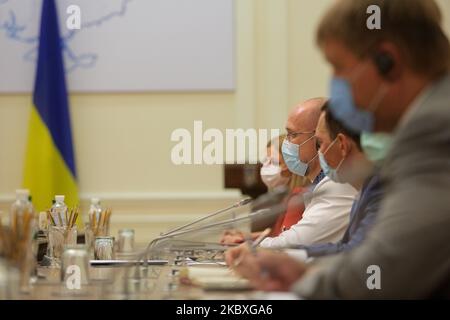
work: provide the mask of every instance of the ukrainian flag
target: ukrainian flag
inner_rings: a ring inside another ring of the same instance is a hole
[[[40,211],[50,207],[55,194],[61,194],[66,196],[66,205],[71,206],[78,204],[78,193],[76,179],[76,169],[72,141],[69,107],[65,79],[64,64],[62,54],[62,41],[60,37],[55,0],[43,0],[37,67],[31,113],[29,123],[28,140],[26,154],[24,178],[24,186],[31,191],[34,207]]]

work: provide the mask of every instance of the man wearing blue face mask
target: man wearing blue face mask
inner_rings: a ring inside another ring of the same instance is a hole
[[[376,222],[363,243],[354,250],[330,257],[315,260],[311,265],[297,262],[286,255],[263,252],[253,259],[256,266],[253,273],[258,276],[263,269],[265,277],[259,276],[260,288],[271,290],[292,290],[304,298],[319,299],[397,299],[450,298],[450,246],[449,242],[450,212],[450,43],[441,26],[441,12],[434,0],[336,0],[322,20],[317,31],[317,41],[333,69],[334,79],[331,90],[330,108],[334,115],[348,127],[367,134],[389,133],[393,135],[393,141],[383,162],[380,174],[386,191]],[[381,13],[382,29],[370,31],[367,26],[367,8],[372,5],[378,6]],[[386,141],[375,137],[370,142],[377,140],[382,146]]]
[[[348,225],[351,206],[357,192],[351,185],[337,183],[324,176],[321,170],[318,158],[315,130],[325,99],[321,98],[307,100],[295,108],[289,115],[286,126],[287,134],[282,146],[283,158],[289,170],[297,175],[306,177],[312,184],[311,191],[303,195],[305,202],[305,208],[302,218],[299,222],[277,236],[267,238],[261,243],[261,247],[272,248],[280,248],[326,242],[334,242],[341,239]]]
[[[368,231],[373,225],[379,210],[379,205],[383,195],[383,190],[379,175],[374,170],[374,165],[365,156],[361,149],[359,136],[341,125],[328,110],[328,104],[325,104],[316,129],[316,137],[319,148],[319,158],[322,170],[331,180],[340,183],[349,183],[359,191],[358,198],[354,201],[350,215],[350,223],[342,239],[334,243],[324,243],[307,246],[300,246],[295,250],[289,250],[288,253],[297,257],[318,257],[348,251],[362,243]]]

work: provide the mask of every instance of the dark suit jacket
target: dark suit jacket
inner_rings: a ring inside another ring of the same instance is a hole
[[[346,231],[343,237],[339,242],[333,243],[329,243],[315,244],[307,246],[299,246],[298,249],[302,249],[307,251],[308,257],[317,257],[335,254],[353,249],[357,246],[364,240],[367,233],[372,227],[375,222],[379,209],[383,193],[382,185],[379,174],[375,174],[367,179],[362,188],[358,198],[354,202],[350,214],[350,221]]]

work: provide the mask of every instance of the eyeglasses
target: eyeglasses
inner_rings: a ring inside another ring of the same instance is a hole
[[[294,139],[298,136],[304,134],[315,134],[315,131],[311,131],[313,132],[293,132],[289,133],[286,135],[286,139],[291,142]]]

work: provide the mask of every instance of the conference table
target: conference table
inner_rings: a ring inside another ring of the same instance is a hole
[[[87,300],[131,299],[136,300],[159,300],[163,299],[186,300],[244,300],[261,299],[261,293],[255,290],[238,288],[234,290],[207,290],[195,285],[182,283],[179,272],[187,267],[184,263],[180,264],[173,260],[163,265],[135,266],[89,266],[89,284],[82,285],[80,289],[68,289],[66,285],[61,279],[61,268],[37,266],[37,278],[25,292],[17,293],[16,299],[41,300],[72,300],[76,299]],[[199,263],[188,268],[198,267],[212,269],[222,269],[228,267],[217,263]]]

